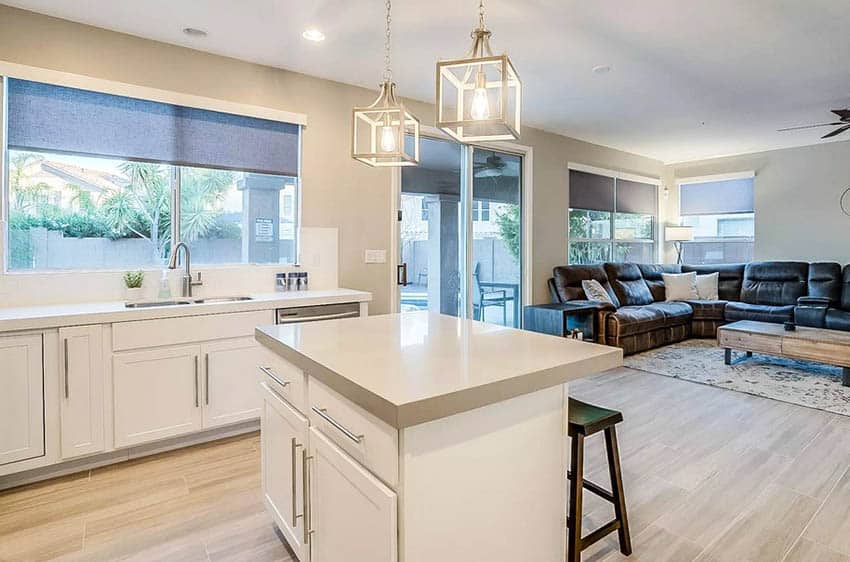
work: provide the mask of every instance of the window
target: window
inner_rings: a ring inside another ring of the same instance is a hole
[[[748,262],[753,260],[754,248],[754,207],[753,192],[754,178],[750,175],[742,178],[680,182],[680,205],[681,225],[693,227],[694,241],[683,243],[683,262],[696,264],[715,264]]]
[[[429,220],[428,209],[428,203],[425,197],[419,197],[420,201],[421,201],[420,205],[421,207],[420,212],[420,216],[421,220],[426,222]]]
[[[474,222],[490,222],[490,201],[486,200],[477,200],[473,202],[473,206],[472,213]]]
[[[610,261],[623,261],[643,263],[652,263],[656,261],[655,227],[657,220],[657,185],[575,170],[570,170],[569,247],[569,264],[586,264]]]
[[[165,263],[173,245],[182,240],[190,247],[194,264],[250,263],[290,263],[296,260],[299,140],[300,128],[295,125],[8,78],[5,82],[8,123],[8,245],[6,263],[8,270],[81,269],[160,267]]]

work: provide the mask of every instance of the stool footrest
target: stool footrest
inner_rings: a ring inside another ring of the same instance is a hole
[[[582,480],[582,486],[589,491],[593,493],[599,497],[613,503],[616,501],[614,496],[611,492],[592,482],[587,480]],[[568,480],[572,480],[573,476],[571,472],[568,472]]]
[[[616,518],[581,539],[581,550],[584,550],[597,542],[609,534],[617,531],[620,527],[620,523]]]

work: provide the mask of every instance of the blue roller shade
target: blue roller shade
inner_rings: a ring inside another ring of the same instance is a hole
[[[300,126],[293,124],[180,106],[17,79],[8,79],[8,146],[12,149],[100,156],[121,159],[292,176],[298,175]]]
[[[738,179],[689,184],[683,182],[680,187],[680,214],[684,216],[710,214],[725,214],[748,213],[754,212],[753,178]]]

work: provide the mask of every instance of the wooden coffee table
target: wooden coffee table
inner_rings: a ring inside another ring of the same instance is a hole
[[[798,326],[795,331],[785,331],[784,325],[754,321],[739,321],[718,328],[718,341],[720,346],[725,348],[725,363],[729,366],[732,362],[732,349],[746,351],[749,358],[755,352],[789,358],[808,360],[843,367],[842,385],[850,387],[850,332]]]

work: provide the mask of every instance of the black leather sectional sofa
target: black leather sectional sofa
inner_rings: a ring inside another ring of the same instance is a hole
[[[660,265],[625,263],[611,263],[555,267],[548,286],[554,303],[587,301],[580,281],[590,279],[599,281],[612,298],[614,305],[599,305],[598,342],[620,347],[629,354],[676,342],[691,337],[714,338],[719,325],[740,320],[754,320],[778,323],[793,321],[801,325],[850,331],[850,265],[843,268],[837,263],[815,263],[779,261],[729,265]],[[666,302],[662,273],[679,273],[693,271],[699,275],[717,272],[719,279],[719,299],[711,301]]]

